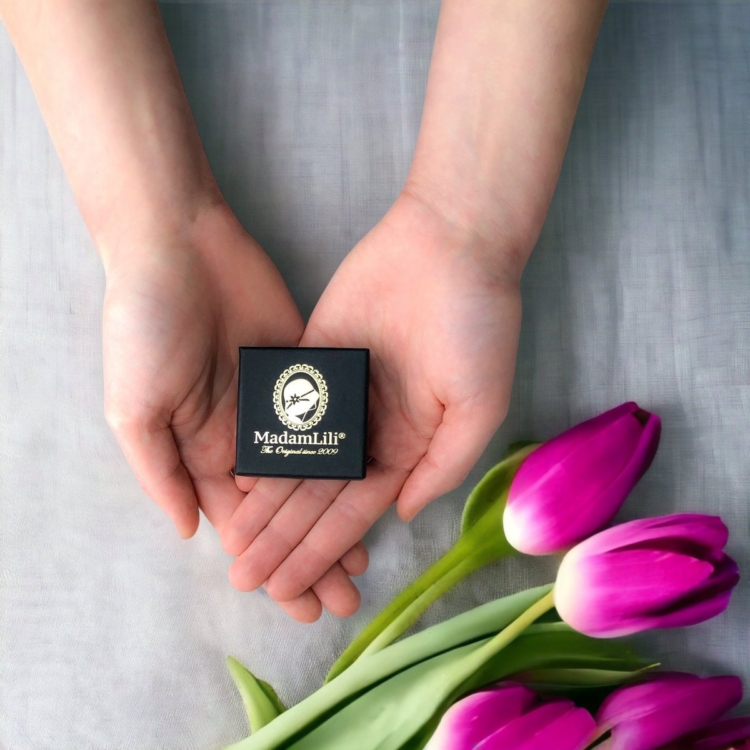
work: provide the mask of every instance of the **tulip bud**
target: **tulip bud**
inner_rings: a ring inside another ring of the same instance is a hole
[[[739,703],[742,697],[742,683],[736,676],[725,676],[702,679],[694,675],[682,673],[660,673],[640,684],[623,687],[613,693],[604,701],[597,715],[600,736],[609,731],[611,735],[606,750],[655,750],[663,748],[684,735],[720,718],[724,713]],[[679,742],[680,749],[684,750],[687,746]]]
[[[470,695],[452,706],[445,715],[425,750],[491,750],[498,747],[507,750],[547,750],[552,747],[558,750],[584,750],[592,738],[596,725],[591,715],[568,700],[558,698],[543,700],[533,692],[517,683],[507,682],[490,689]]]
[[[657,450],[661,430],[659,417],[641,409],[633,402],[628,402],[574,427],[539,447],[526,458],[512,481],[503,520],[506,537],[512,546],[524,553],[534,555],[552,554],[564,551],[605,526],[615,515],[630,492],[649,467]]]
[[[555,604],[561,618],[578,631],[593,637],[618,637],[654,628],[682,627],[707,620],[724,611],[728,605],[732,590],[739,579],[738,566],[723,550],[728,538],[727,528],[719,517],[696,514],[681,514],[633,521],[603,531],[573,548],[562,560],[555,587]]]
[[[670,746],[669,750],[750,750],[750,717],[741,717],[717,722],[699,731],[684,737],[673,746]]]

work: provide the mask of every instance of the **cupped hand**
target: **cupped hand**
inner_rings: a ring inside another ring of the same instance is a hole
[[[371,351],[369,465],[365,481],[290,482],[285,485],[259,479],[221,532],[225,550],[239,557],[230,568],[230,581],[240,590],[251,590],[265,583],[269,595],[281,602],[296,598],[328,571],[396,500],[401,518],[409,521],[430,501],[461,484],[506,414],[514,372],[521,313],[519,285],[520,272],[511,261],[512,255],[453,225],[411,195],[404,193],[378,225],[356,246],[338,270],[315,309],[300,344],[304,346],[365,347]]]
[[[296,346],[303,332],[303,321],[275,265],[244,230],[229,209],[223,205],[206,210],[182,235],[156,232],[128,253],[106,259],[107,280],[103,319],[105,394],[105,415],[144,491],[162,507],[185,539],[197,531],[200,508],[220,533],[245,496],[234,482],[236,403],[239,346],[261,345]],[[289,602],[284,608],[299,620],[315,620],[320,613],[319,596],[308,590],[299,600]],[[335,565],[327,583],[334,592],[353,587],[343,567]],[[358,549],[343,562],[354,575],[362,570],[362,551]],[[328,595],[323,582],[321,592]]]

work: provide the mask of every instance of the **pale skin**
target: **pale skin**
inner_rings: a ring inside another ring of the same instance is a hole
[[[402,519],[411,520],[427,503],[462,483],[508,411],[521,317],[520,276],[541,228],[554,190],[606,2],[595,0],[443,0],[418,143],[407,182],[392,208],[349,254],[329,284],[306,326],[272,261],[240,225],[218,190],[198,137],[156,5],[149,0],[0,0],[0,12],[29,76],[55,144],[107,273],[103,321],[106,416],[143,489],[162,507],[185,539],[196,533],[200,509],[220,534],[224,549],[236,558],[229,569],[230,582],[241,591],[263,587],[294,619],[311,622],[325,609],[344,617],[359,607],[359,594],[351,579],[368,567],[362,536],[394,502]],[[233,477],[238,348],[242,345],[369,347],[371,354],[371,420],[368,475],[360,482]]]

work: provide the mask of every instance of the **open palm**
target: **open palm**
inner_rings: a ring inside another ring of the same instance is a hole
[[[103,323],[106,416],[143,488],[172,519],[181,535],[189,538],[197,529],[200,508],[219,530],[243,497],[233,480],[237,363],[239,345],[265,344],[296,345],[302,330],[302,321],[274,265],[228,212],[208,218],[188,236],[168,238],[130,256],[127,263],[108,270]]]
[[[517,275],[501,272],[502,265],[489,251],[406,194],[398,200],[380,223],[356,246],[338,270],[313,313],[300,345],[306,346],[365,347],[371,350],[369,465],[364,482],[322,481],[295,482],[284,488],[260,479],[223,531],[224,548],[239,556],[229,571],[233,584],[244,591],[265,583],[269,594],[281,602],[299,596],[364,535],[381,514],[397,499],[400,516],[407,521],[433,499],[461,484],[506,414],[514,369],[520,321],[520,298]],[[268,517],[258,518],[259,497]]]
[[[209,212],[186,236],[169,236],[129,255],[125,263],[108,268],[104,312],[105,411],[108,419],[144,491],[164,509],[184,538],[197,530],[200,508],[219,533],[257,480],[243,477],[244,492],[233,479],[239,346],[296,346],[303,332],[303,321],[275,266],[225,206]],[[367,564],[367,554],[359,544],[312,589],[283,606],[296,620],[316,620],[330,592],[342,599],[353,587],[348,576],[362,573]]]

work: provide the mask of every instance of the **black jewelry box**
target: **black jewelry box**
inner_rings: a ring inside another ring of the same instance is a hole
[[[240,355],[235,474],[241,475],[331,479],[364,479],[366,471],[366,453],[368,398],[369,349],[241,347]]]

